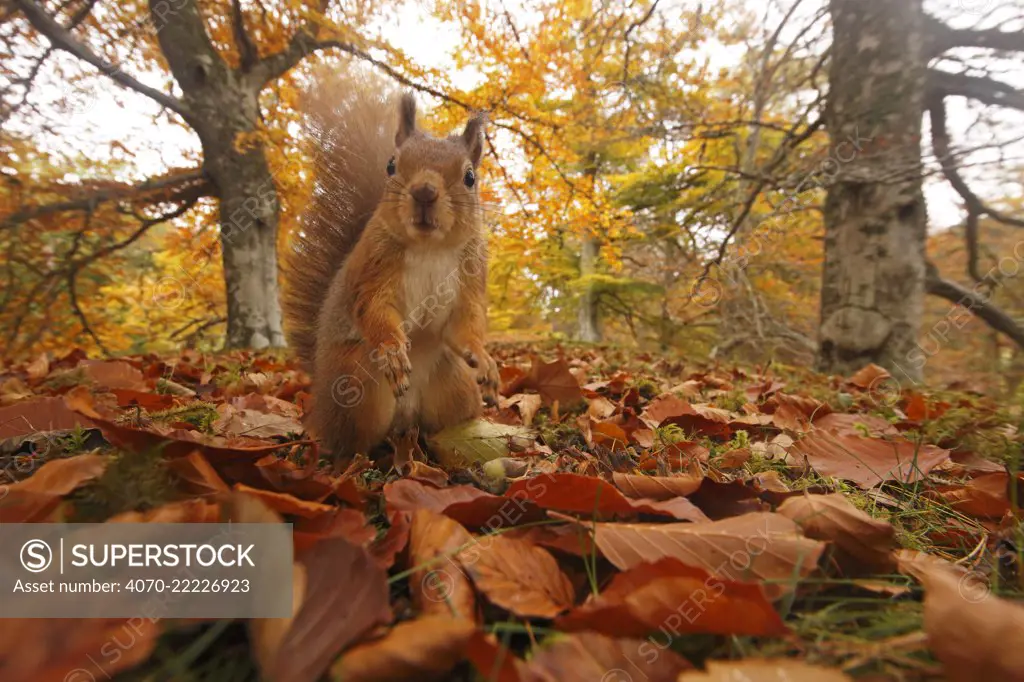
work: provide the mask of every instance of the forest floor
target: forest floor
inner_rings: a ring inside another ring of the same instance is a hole
[[[278,620],[0,619],[0,680],[121,680],[320,680],[542,680],[604,682],[867,680],[1024,680],[1024,589],[1020,409],[970,392],[901,390],[897,380],[873,365],[851,377],[826,377],[790,367],[709,366],[616,348],[501,344],[491,349],[502,369],[502,401],[479,423],[425,438],[407,437],[373,462],[361,457],[337,472],[304,437],[300,421],[308,399],[308,377],[281,353],[180,354],[87,361],[81,352],[0,368],[0,523],[282,521],[293,523],[295,614]]]

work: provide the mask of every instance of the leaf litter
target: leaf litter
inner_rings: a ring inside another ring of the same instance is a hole
[[[73,669],[124,680],[154,679],[170,660],[189,666],[189,679],[348,680],[764,680],[1024,680],[1024,639],[1020,449],[1016,415],[982,396],[944,391],[891,391],[885,370],[871,366],[851,377],[824,377],[796,368],[701,367],[613,348],[532,348],[507,343],[492,349],[502,373],[501,401],[476,422],[394,443],[394,454],[355,460],[339,471],[304,431],[302,419],[310,404],[309,377],[280,354],[239,352],[91,361],[79,352],[60,357],[43,354],[0,372],[0,522],[197,522],[259,520],[294,524],[293,616],[245,622],[154,623],[136,634],[139,644],[110,668],[90,672],[90,656],[129,621],[3,621],[8,635],[0,640],[0,677],[6,680],[57,680]]]

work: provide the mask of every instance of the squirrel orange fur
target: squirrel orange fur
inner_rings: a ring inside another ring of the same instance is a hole
[[[398,102],[367,87],[343,87],[318,94],[320,105],[312,120],[316,154],[315,190],[296,244],[287,259],[288,283],[284,302],[289,341],[312,371],[313,403],[306,427],[340,460],[369,451],[389,436],[416,427],[431,433],[480,415],[484,403],[496,399],[498,369],[484,347],[486,328],[486,238],[482,225],[477,172],[484,145],[482,114],[470,119],[461,133],[438,139],[417,127],[415,97],[405,93]]]

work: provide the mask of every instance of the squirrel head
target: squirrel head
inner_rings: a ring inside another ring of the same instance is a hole
[[[462,132],[443,138],[436,138],[416,127],[416,102],[412,93],[406,93],[400,99],[395,154],[380,171],[388,176],[382,208],[392,214],[387,223],[404,243],[463,241],[478,230],[480,221],[479,186],[476,173],[483,151],[485,117],[481,114],[471,117]]]

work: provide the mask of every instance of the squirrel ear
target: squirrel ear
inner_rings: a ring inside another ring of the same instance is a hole
[[[414,96],[410,91],[402,95],[399,105],[399,117],[398,128],[395,139],[396,146],[401,146],[405,140],[409,138],[416,130],[416,102]]]
[[[462,139],[469,151],[470,160],[474,167],[478,165],[482,156],[484,140],[484,130],[486,123],[486,114],[481,113],[476,115],[468,121],[462,135]]]

